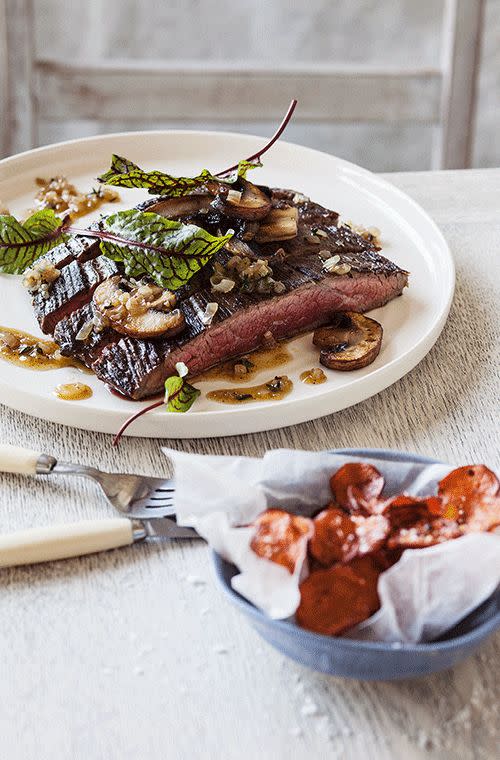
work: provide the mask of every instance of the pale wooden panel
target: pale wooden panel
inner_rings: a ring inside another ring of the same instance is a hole
[[[0,102],[5,105],[8,100],[8,81],[7,44],[6,21],[6,12],[4,0],[0,0]],[[4,109],[0,123],[0,157],[7,153],[8,137],[8,120]]]
[[[33,146],[35,141],[32,92],[33,9],[31,0],[0,0],[0,15],[4,20],[3,32],[0,36],[5,44],[4,55],[8,57],[8,65],[3,66],[3,85],[7,96],[3,102],[1,148],[4,154],[15,153]]]
[[[291,97],[297,97],[300,104],[296,117],[303,120],[433,122],[439,118],[440,92],[440,72],[433,69],[423,70],[378,69],[371,67],[317,65],[313,67],[288,66],[279,70],[260,68],[253,65],[184,63],[175,65],[125,62],[121,63],[71,64],[67,62],[46,60],[38,63],[37,91],[40,95],[38,105],[41,116],[47,119],[82,118],[105,120],[128,120],[149,118],[153,120],[194,119],[278,119]]]
[[[433,163],[436,168],[449,169],[469,168],[471,164],[472,145],[476,105],[476,94],[484,11],[484,0],[446,0],[443,29],[443,84],[441,114],[442,128],[440,132]]]

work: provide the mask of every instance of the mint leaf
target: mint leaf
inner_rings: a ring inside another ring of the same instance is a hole
[[[209,170],[203,169],[196,177],[177,177],[157,170],[149,171],[142,170],[138,165],[126,158],[113,154],[110,169],[98,178],[100,182],[110,185],[131,188],[146,188],[150,194],[159,194],[172,197],[179,197],[187,195],[209,182],[232,184],[240,177],[245,178],[248,170],[263,165],[258,161],[252,161],[244,160],[239,162],[238,167],[224,176],[213,175]]]
[[[63,221],[50,209],[43,209],[36,212],[23,223],[16,220],[14,216],[8,215],[0,215],[0,272],[11,274],[21,274],[39,258],[67,238],[63,231]]]
[[[104,220],[106,233],[100,234],[101,240],[100,246],[103,254],[116,261],[123,262],[126,274],[136,278],[147,275],[161,287],[176,290],[186,283],[197,272],[231,239],[232,234],[216,237],[200,227],[166,219],[158,214],[133,210],[116,212]]]
[[[186,381],[184,377],[177,375],[168,378],[165,382],[165,402],[167,405],[167,411],[171,412],[180,413],[187,412],[201,392]]]

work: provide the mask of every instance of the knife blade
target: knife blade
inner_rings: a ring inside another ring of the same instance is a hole
[[[160,517],[156,518],[151,518],[147,520],[134,520],[134,542],[151,538],[159,538],[178,539],[187,538],[191,539],[195,538],[199,539],[203,538],[192,528],[178,525],[174,517]]]

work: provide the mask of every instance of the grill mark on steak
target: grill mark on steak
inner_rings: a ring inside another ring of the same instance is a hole
[[[119,340],[121,336],[112,329],[107,327],[100,331],[92,330],[85,340],[77,340],[80,330],[94,317],[94,313],[91,302],[74,310],[58,322],[54,330],[54,340],[59,346],[62,356],[75,356],[90,368],[105,345]]]
[[[58,321],[71,312],[89,301],[97,285],[118,272],[118,268],[115,262],[105,256],[98,256],[97,258],[82,262],[74,260],[61,269],[60,277],[51,285],[48,298],[44,298],[39,292],[34,295],[32,302],[35,314],[44,333],[52,333]]]
[[[74,237],[70,237],[64,242],[55,247],[43,256],[43,259],[53,264],[57,269],[61,269],[72,261],[77,260],[83,263],[92,258],[96,258],[99,254],[99,239],[92,237],[87,237],[83,235],[78,235]],[[100,222],[93,222],[87,229],[100,229]]]

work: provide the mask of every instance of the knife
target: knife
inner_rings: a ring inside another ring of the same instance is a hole
[[[167,517],[144,520],[133,520],[126,518],[112,518],[65,523],[52,526],[36,528],[0,535],[0,567],[6,567],[46,562],[90,554],[130,545],[147,540],[158,538],[176,539],[181,538],[201,538],[194,529],[177,525],[174,518]]]

